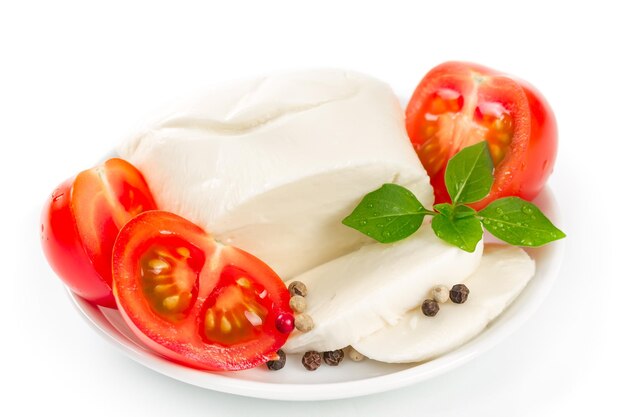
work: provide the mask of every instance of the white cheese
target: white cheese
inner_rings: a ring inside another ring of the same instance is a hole
[[[139,168],[146,178],[159,208],[179,214],[204,228],[225,243],[238,246],[262,259],[286,279],[355,249],[368,240],[363,235],[341,224],[342,217],[347,216],[365,194],[389,182],[401,184],[412,190],[423,204],[431,206],[433,199],[429,180],[412,147],[405,131],[403,111],[391,89],[384,83],[360,74],[336,70],[319,70],[271,76],[234,84],[208,93],[202,98],[187,105],[125,143],[118,150],[119,154]]]
[[[441,305],[437,315],[433,317],[425,317],[419,308],[409,312],[395,325],[387,326],[379,331],[358,341],[353,345],[356,350],[370,358],[385,362],[416,362],[428,360],[448,352],[462,345],[477,335],[513,301],[535,273],[535,263],[522,249],[505,245],[487,244],[479,267],[465,282],[470,292],[467,301],[462,304],[455,304],[450,301]]]
[[[387,245],[376,243],[364,246],[359,250],[324,264],[295,278],[307,286],[307,313],[312,317],[315,328],[305,333],[294,331],[283,348],[286,352],[301,352],[309,350],[327,351],[346,347],[388,325],[395,325],[407,311],[415,307],[428,297],[431,289],[438,284],[450,286],[463,281],[478,267],[483,249],[482,240],[477,246],[475,252],[469,253],[448,244],[436,237],[429,224],[424,224],[415,234],[403,241]],[[395,344],[389,341],[389,349],[396,348]]]

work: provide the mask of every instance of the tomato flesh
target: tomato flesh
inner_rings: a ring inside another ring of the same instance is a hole
[[[450,201],[445,187],[444,176],[447,161],[464,147],[486,140],[496,168],[494,187],[488,197],[472,206],[479,209],[495,199],[509,195],[517,195],[530,200],[538,194],[552,170],[556,152],[556,123],[547,102],[528,84],[484,67],[469,63],[448,62],[435,68],[420,82],[407,107],[407,131],[422,164],[430,176],[437,203]]]
[[[115,308],[115,302],[111,290],[111,257],[113,245],[119,230],[124,224],[139,212],[157,208],[142,174],[126,161],[114,158],[95,168],[81,172],[74,178],[68,180],[58,187],[45,205],[42,216],[42,246],[50,265],[72,291],[91,302],[108,307]]]
[[[188,221],[174,214],[161,211],[149,211],[136,216],[121,229],[113,250],[113,276],[114,294],[121,312],[128,325],[146,345],[167,358],[195,368],[211,370],[231,370],[246,369],[266,362],[275,357],[275,353],[285,342],[288,335],[276,329],[276,318],[285,313],[292,314],[289,304],[289,292],[280,278],[262,261],[237,248],[220,244],[204,231]]]

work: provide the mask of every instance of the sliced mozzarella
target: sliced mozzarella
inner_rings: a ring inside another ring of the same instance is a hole
[[[406,133],[402,108],[390,88],[382,82],[360,74],[336,70],[318,70],[279,75],[237,83],[211,92],[201,99],[186,106],[125,143],[118,150],[120,155],[137,166],[144,175],[159,207],[187,218],[214,234],[221,241],[241,247],[264,260],[285,279],[357,248],[368,240],[362,234],[342,225],[341,220],[348,215],[364,195],[388,182],[401,184],[412,190],[424,205],[430,206],[433,200],[432,188]]]
[[[444,242],[435,236],[429,224],[424,224],[420,230],[406,240],[390,245],[375,243],[363,247],[359,250],[322,265],[295,278],[305,284],[308,289],[306,313],[312,317],[314,324],[313,330],[303,333],[296,331],[290,337],[283,349],[289,352],[300,352],[310,350],[326,351],[345,347],[382,328],[386,325],[394,325],[406,312],[420,303],[426,297],[433,286],[437,284],[451,285],[464,280],[478,267],[483,248],[481,240],[474,253],[468,253]]]
[[[373,334],[364,338],[352,345],[355,349],[370,358],[385,362],[416,362],[428,360],[452,350],[465,343],[482,331],[490,321],[497,317],[515,298],[524,288],[535,272],[535,263],[522,249],[506,245],[486,244],[479,268],[464,282],[471,292],[465,304],[455,304],[450,301],[441,305],[438,314],[434,317],[425,317],[419,308],[408,312],[396,325],[388,326]]]

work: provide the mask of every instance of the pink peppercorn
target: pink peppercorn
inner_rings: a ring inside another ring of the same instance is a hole
[[[275,325],[278,331],[282,333],[288,333],[292,332],[295,326],[295,320],[293,315],[289,313],[280,313],[276,318]]]

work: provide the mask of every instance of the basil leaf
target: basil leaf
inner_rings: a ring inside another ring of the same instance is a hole
[[[483,234],[483,230],[480,222],[475,216],[455,217],[440,213],[434,216],[432,223],[433,230],[438,237],[443,240],[458,247],[467,252],[474,252],[477,244],[481,239]]]
[[[453,203],[470,203],[478,201],[482,199],[488,195],[494,181],[493,173],[494,165],[488,147],[487,142],[483,141],[474,145],[464,148],[448,161],[445,173],[445,185]]]
[[[477,212],[473,208],[466,206],[462,205],[460,206],[456,206],[454,210],[454,217],[458,219],[466,217],[471,217],[476,216]]]
[[[442,203],[438,204],[434,204],[433,209],[442,214],[446,216],[453,216],[454,208],[455,207],[448,203]]]
[[[512,245],[536,247],[566,237],[564,233],[553,225],[550,221],[535,205],[517,197],[508,197],[494,201],[485,208],[478,212],[478,216],[487,230],[496,237]]]
[[[475,216],[477,212],[472,208],[468,206],[462,205],[458,206],[454,206],[448,203],[442,203],[432,206],[438,212],[449,217],[461,218],[466,217]]]
[[[380,188],[367,194],[350,215],[345,218],[342,223],[361,232],[382,243],[391,243],[406,238],[415,232],[421,225],[426,214],[432,214],[432,212],[424,208],[411,191],[401,186],[394,184],[385,184]]]

